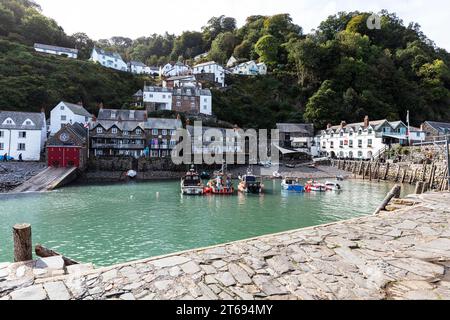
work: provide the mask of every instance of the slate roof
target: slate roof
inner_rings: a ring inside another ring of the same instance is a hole
[[[43,127],[46,127],[45,117],[44,113],[21,112],[13,111],[0,111],[0,129],[13,129],[20,130],[18,129],[27,130],[42,130]],[[7,118],[11,118],[15,124],[10,125],[8,124],[3,124]],[[32,121],[34,125],[23,125],[27,119]]]
[[[100,120],[96,119],[98,120],[90,123],[90,130],[94,129],[99,126],[103,127],[106,131],[113,127],[117,127],[120,131],[133,131],[138,128],[145,129],[145,122],[127,121],[122,121],[104,120]]]
[[[47,143],[48,146],[55,146],[67,144],[74,145],[80,145],[78,146],[84,145],[87,141],[87,129],[83,125],[79,123],[73,124],[67,124],[58,131],[54,136],[50,137]],[[62,142],[59,138],[59,135],[63,132],[68,132],[71,136],[71,141],[67,143]]]
[[[450,123],[441,122],[427,121],[425,122],[436,130],[441,133],[449,133],[450,131]]]
[[[122,60],[122,58],[119,53],[107,51],[100,48],[95,47],[93,50],[95,50],[98,54],[110,57],[115,59],[119,59]]]
[[[139,61],[130,61],[129,64],[131,65],[143,67],[147,67],[145,64]]]
[[[376,131],[380,130],[381,127],[386,123],[394,129],[395,129],[402,125],[405,126],[403,122],[401,121],[397,121],[389,122],[388,120],[384,119],[383,120],[369,121],[369,126],[370,126]],[[358,131],[360,128],[365,129],[364,122],[360,122],[358,123],[345,124],[344,131],[349,131],[347,130],[353,129],[353,131]],[[341,125],[337,125],[325,130],[326,131],[332,130],[334,131],[342,129]]]
[[[100,109],[98,115],[97,120],[118,121],[120,119],[121,121],[144,122],[147,120],[147,112],[142,110],[137,110],[115,109]],[[115,113],[114,117],[111,116]]]
[[[50,50],[68,53],[73,54],[78,54],[78,50],[73,48],[69,48],[56,46],[43,44],[37,43],[35,43],[34,46],[35,49],[40,48],[38,49]]]
[[[195,65],[194,64],[194,68],[201,67],[211,65],[218,64],[216,65],[220,65],[214,61],[210,61],[208,62],[203,63]]]
[[[179,128],[182,128],[182,123],[180,119],[175,119],[155,118],[149,118],[145,124],[145,129],[162,129],[175,130]]]
[[[280,124],[276,124],[277,128],[280,132],[287,133],[298,133],[309,134],[312,136],[314,133],[314,126],[313,124],[293,123],[278,123]]]
[[[92,114],[90,113],[81,105],[70,103],[63,101],[62,102],[66,107],[70,109],[74,114],[87,117],[92,117]]]

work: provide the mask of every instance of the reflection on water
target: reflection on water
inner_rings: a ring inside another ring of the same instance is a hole
[[[0,195],[0,261],[12,261],[12,241],[11,228],[15,223],[29,222],[33,228],[33,243],[41,243],[79,261],[105,265],[221,243],[272,233],[331,222],[372,213],[393,185],[385,183],[372,183],[360,181],[344,181],[342,192],[315,193],[298,194],[281,191],[280,181],[266,181],[264,195],[240,194],[233,196],[218,196],[190,197],[180,195],[179,182],[166,182],[136,183],[126,185],[84,186],[65,188],[52,193],[12,196]],[[412,186],[407,186],[406,192],[412,192]]]

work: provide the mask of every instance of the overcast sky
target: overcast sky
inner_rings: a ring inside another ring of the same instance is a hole
[[[44,14],[55,19],[69,34],[76,32],[86,32],[92,39],[108,38],[115,36],[125,36],[133,39],[151,34],[168,32],[178,34],[185,30],[199,30],[213,16],[227,15],[236,18],[240,27],[249,15],[270,15],[278,13],[290,13],[295,23],[301,25],[306,33],[317,27],[319,23],[329,15],[342,11],[351,11],[355,10],[379,12],[382,8],[396,13],[403,19],[406,24],[412,21],[417,22],[421,25],[424,33],[440,47],[446,48],[450,52],[449,22],[450,1],[446,0],[309,0],[172,0],[166,1],[154,0],[36,0],[42,7]]]

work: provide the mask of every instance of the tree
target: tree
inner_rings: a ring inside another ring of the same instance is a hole
[[[252,49],[253,46],[251,42],[247,40],[244,40],[242,43],[235,47],[233,54],[236,58],[241,58],[250,59],[250,57]]]
[[[89,59],[93,49],[94,45],[94,41],[89,38],[85,33],[75,33],[70,37],[74,44],[74,47],[79,50],[79,55],[78,55],[80,59]]]
[[[206,26],[202,27],[202,29],[206,43],[207,43],[209,47],[219,34],[227,32],[231,32],[235,31],[236,27],[236,19],[222,15],[218,17],[212,17],[208,22]]]
[[[173,49],[171,54],[172,60],[176,60],[179,56],[183,56],[186,59],[192,58],[204,52],[205,46],[202,33],[198,32],[184,31],[180,37],[175,40]]]
[[[2,4],[0,2],[0,35],[2,35],[6,36],[13,30],[15,23],[15,17],[13,12]]]
[[[214,41],[212,42],[211,49],[209,53],[209,57],[213,60],[219,63],[225,63],[230,56],[232,55],[234,48],[236,44],[236,39],[232,32],[225,32],[227,33],[222,33],[218,35]]]
[[[281,43],[287,42],[291,38],[297,38],[301,36],[302,32],[302,28],[299,26],[292,23],[292,19],[289,14],[278,14],[267,18],[264,22],[264,28],[266,33],[274,37]]]
[[[279,42],[274,36],[270,35],[266,35],[261,38],[255,45],[255,52],[260,56],[260,60],[268,65],[274,67],[277,63],[277,56],[279,49]]]
[[[338,94],[333,89],[333,82],[329,80],[325,80],[322,84],[318,91],[310,98],[306,106],[304,117],[306,121],[312,122],[318,125],[318,127],[325,127],[329,123],[334,123],[337,119],[341,119],[339,110],[340,100]]]
[[[38,14],[34,14],[30,16],[27,16],[23,19],[23,23],[21,27],[21,33],[25,34],[30,44],[36,43],[37,42],[49,44],[62,45],[65,37],[63,30],[58,26],[54,20],[46,18],[45,16]]]

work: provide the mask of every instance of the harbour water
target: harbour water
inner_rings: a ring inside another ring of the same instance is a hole
[[[164,254],[305,227],[371,214],[383,199],[393,184],[350,180],[342,183],[345,190],[338,192],[296,194],[281,191],[280,181],[265,181],[266,191],[264,195],[211,196],[197,197],[181,196],[179,182],[175,181],[67,187],[54,192],[42,194],[0,195],[0,262],[12,260],[13,247],[11,229],[14,224],[26,222],[32,224],[33,244],[40,243],[80,262],[92,262],[99,267]],[[403,194],[412,193],[413,187],[405,184]]]

